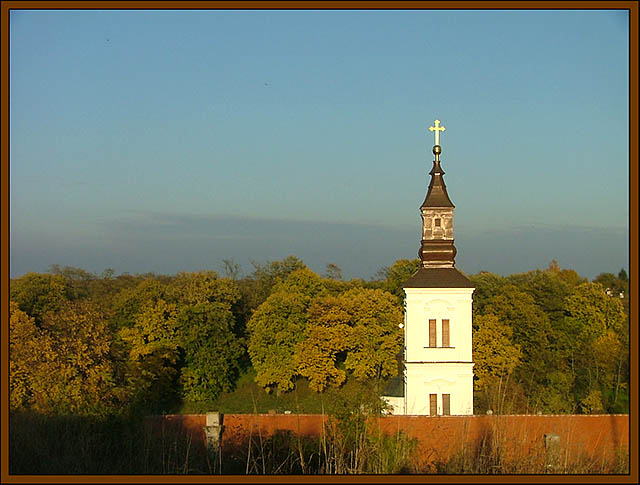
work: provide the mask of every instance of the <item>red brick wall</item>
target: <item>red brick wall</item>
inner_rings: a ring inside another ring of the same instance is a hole
[[[422,467],[435,462],[445,462],[457,454],[464,452],[474,454],[483,442],[499,449],[503,458],[521,461],[538,462],[545,457],[544,435],[551,433],[559,435],[561,448],[568,459],[587,454],[592,460],[603,461],[613,459],[617,450],[628,447],[629,435],[629,415],[532,415],[484,416],[388,416],[372,422],[372,427],[388,435],[401,431],[410,437],[417,439]],[[267,436],[281,430],[307,436],[321,436],[327,416],[311,415],[225,414],[223,418],[223,448],[239,443],[248,435],[260,435]],[[206,415],[168,415],[150,417],[148,422],[157,432],[161,427],[179,429],[191,434],[194,439],[204,441],[203,427],[206,423]]]

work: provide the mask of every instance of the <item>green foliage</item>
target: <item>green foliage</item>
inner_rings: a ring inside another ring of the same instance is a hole
[[[345,366],[359,380],[374,378],[378,379],[395,376],[397,372],[397,366],[396,357],[402,348],[402,332],[399,326],[403,320],[403,315],[390,294],[381,290],[371,289],[356,289],[346,292],[343,296],[352,320],[352,329],[349,336],[349,351],[345,360]]]
[[[177,314],[178,342],[183,351],[184,361],[180,378],[185,399],[192,402],[203,402],[216,399],[224,391],[231,391],[240,372],[239,361],[244,351],[240,342],[232,332],[233,322],[233,315],[225,303],[200,303],[192,306],[186,306]]]
[[[501,293],[490,299],[485,309],[495,315],[513,330],[513,341],[521,351],[522,357],[518,362],[515,377],[523,386],[529,398],[530,403],[534,408],[539,400],[538,392],[547,385],[545,380],[549,371],[557,367],[556,357],[550,350],[551,327],[548,316],[536,305],[532,296],[519,290],[513,284],[505,284],[501,289]]]
[[[16,302],[21,310],[35,319],[36,324],[40,324],[43,316],[46,312],[58,310],[67,299],[67,290],[64,277],[57,275],[53,275],[34,273],[29,273],[19,278],[12,280],[10,286],[10,300]]]
[[[329,386],[340,386],[346,379],[345,371],[336,367],[336,359],[338,354],[347,350],[351,328],[350,323],[350,313],[343,307],[341,298],[333,296],[327,296],[316,299],[308,310],[308,323],[303,340],[296,345],[296,359],[298,363],[298,372],[303,376],[309,379],[310,388],[319,392],[323,391]]]
[[[308,310],[308,323],[303,341],[297,345],[296,350],[299,373],[310,380],[310,387],[317,391],[324,391],[329,385],[339,387],[346,380],[346,372],[341,368],[342,364],[356,379],[363,380],[371,378],[381,379],[394,376],[397,372],[397,364],[396,357],[402,346],[402,335],[399,325],[402,321],[402,315],[392,295],[379,289],[355,288],[336,296],[329,296],[317,298]]]
[[[30,273],[10,281],[10,409],[31,410],[49,414],[70,413],[87,416],[134,411],[148,413],[214,405],[267,409],[318,409],[321,403],[305,394],[307,388],[320,395],[359,382],[375,383],[379,390],[398,371],[397,359],[402,346],[401,324],[404,295],[402,287],[419,266],[419,260],[402,259],[381,270],[376,281],[342,280],[339,267],[328,264],[325,279],[318,276],[293,255],[281,261],[254,264],[254,273],[241,278],[239,265],[227,260],[224,270],[228,278],[220,278],[214,271],[182,272],[175,275],[90,273],[80,268],[52,265],[48,274]],[[490,406],[497,412],[629,412],[629,281],[626,272],[599,274],[592,283],[552,261],[548,268],[505,277],[485,272],[469,276],[475,286],[473,309],[474,355],[478,406]],[[254,376],[259,386],[279,393],[254,395],[244,394],[234,402],[234,387],[241,375]],[[513,352],[507,368],[500,368],[499,358],[505,350]]]
[[[522,353],[518,344],[514,344],[512,340],[513,329],[493,314],[480,315],[475,318],[476,328],[473,332],[473,358],[475,363],[474,370],[474,389],[484,393],[489,408],[496,412],[501,413],[505,412],[505,401],[509,387],[509,380],[515,369],[521,363]]]
[[[233,308],[236,321],[236,335],[244,337],[247,332],[246,326],[255,311],[273,292],[274,286],[288,277],[292,272],[306,267],[303,262],[294,256],[289,256],[283,260],[264,263],[252,261],[254,272],[247,277],[236,281],[240,292],[240,298]],[[225,263],[227,274],[235,275],[237,269],[231,261]]]
[[[296,345],[302,341],[307,323],[307,310],[313,298],[323,291],[321,279],[307,268],[293,271],[286,280],[278,284],[271,295],[255,312],[247,324],[248,338],[248,350],[253,366],[257,373],[256,381],[268,390],[288,391],[293,388],[293,380],[298,373],[295,352]]]
[[[144,306],[153,305],[159,300],[165,300],[168,298],[166,285],[154,278],[147,278],[141,280],[136,286],[125,289],[121,291],[114,297],[113,306],[113,328],[118,329],[125,327],[130,327],[134,324],[137,314],[141,311]]]
[[[248,301],[250,308],[257,308],[261,303],[265,301],[272,291],[272,289],[276,284],[285,280],[292,272],[306,268],[303,262],[292,255],[280,261],[275,261],[262,264],[253,260],[254,271],[248,281],[252,296]]]
[[[178,372],[176,365],[179,356],[178,343],[177,312],[176,305],[160,299],[155,302],[148,302],[136,317],[134,326],[121,329],[119,336],[128,346],[127,372],[126,376],[129,387],[134,395],[133,402],[136,406],[149,406],[158,412],[158,407],[163,408],[175,399],[176,390],[173,382]]]
[[[592,340],[604,334],[606,330],[621,331],[625,320],[624,310],[619,299],[609,297],[605,292],[603,287],[598,283],[583,283],[575,288],[574,291],[565,299],[564,309],[567,315],[580,321],[583,325],[583,339],[588,340]]]
[[[584,283],[577,286],[565,301],[566,322],[573,332],[574,336],[569,352],[571,361],[576,369],[575,392],[583,412],[592,412],[595,408],[607,409],[614,405],[620,386],[622,363],[628,360],[625,326],[626,318],[620,299],[607,295],[600,283]],[[613,401],[605,403],[602,398],[610,388],[615,390]]]
[[[378,279],[380,284],[380,288],[396,296],[398,302],[403,305],[404,297],[404,292],[403,287],[406,282],[420,267],[420,260],[417,258],[412,260],[404,259],[397,260],[389,267],[382,268],[378,273]]]
[[[477,343],[475,335],[485,321],[478,317],[495,314],[500,321],[513,329],[512,342],[520,347],[522,356],[507,385],[521,387],[527,398],[527,406],[516,411],[522,412],[537,411],[556,413],[587,411],[590,407],[581,403],[590,396],[590,404],[601,394],[604,409],[613,409],[623,397],[628,379],[627,328],[621,297],[607,295],[601,285],[588,282],[574,271],[560,268],[553,260],[547,269],[503,277],[484,272],[470,277],[476,286],[474,294],[474,349]],[[474,353],[475,375],[482,373],[483,357]],[[614,274],[604,274],[597,277],[616,288]],[[517,392],[510,388],[509,393]]]
[[[475,287],[473,295],[473,316],[487,314],[487,306],[493,297],[503,294],[503,288],[507,283],[505,279],[498,275],[484,271],[469,277]],[[474,317],[474,327],[476,326]]]
[[[546,314],[551,322],[564,318],[564,300],[571,292],[575,286],[585,281],[585,279],[580,277],[575,271],[560,269],[554,259],[547,270],[536,270],[525,273],[512,275],[507,277],[507,281],[513,284],[522,291],[530,294],[534,299],[535,304]]]
[[[478,388],[485,388],[491,380],[505,378],[512,374],[522,357],[519,344],[514,344],[511,339],[513,332],[510,326],[501,322],[497,316],[492,314],[478,316],[476,320],[478,329],[473,332],[473,350],[475,383]]]
[[[201,272],[181,272],[171,279],[168,285],[168,298],[173,301],[182,305],[192,305],[210,302],[214,302],[226,304],[229,308],[240,299],[240,292],[236,284],[230,278],[220,279],[214,271],[203,271]]]

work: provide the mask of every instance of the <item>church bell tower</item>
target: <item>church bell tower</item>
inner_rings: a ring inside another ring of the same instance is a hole
[[[473,283],[455,267],[455,258],[457,251],[454,245],[454,206],[449,197],[443,177],[444,173],[440,160],[442,149],[439,142],[440,133],[446,129],[436,120],[429,130],[435,133],[434,158],[427,194],[420,208],[422,223],[422,237],[418,254],[421,261],[420,268],[403,286],[405,292],[404,403],[404,413],[411,415],[473,415],[472,307]]]

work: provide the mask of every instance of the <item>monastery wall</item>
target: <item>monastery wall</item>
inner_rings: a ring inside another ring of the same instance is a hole
[[[628,452],[629,440],[629,415],[483,415],[479,416],[387,416],[373,420],[370,424],[370,429],[391,435],[399,431],[410,437],[418,439],[418,466],[424,470],[430,470],[437,463],[445,463],[455,458],[476,456],[480,453],[499,452],[502,459],[508,461],[515,460],[527,464],[544,463],[549,461],[551,452],[556,463],[568,462],[579,458],[598,463],[606,463],[616,459],[616,454],[622,451]],[[328,422],[328,416],[300,414],[227,414],[221,416],[222,426],[222,453],[230,453],[246,445],[248,439],[264,439],[278,432],[286,432],[307,437],[321,437]],[[173,429],[189,433],[195,443],[206,444],[205,431],[207,414],[192,415],[169,415],[147,417],[147,424],[156,431]]]

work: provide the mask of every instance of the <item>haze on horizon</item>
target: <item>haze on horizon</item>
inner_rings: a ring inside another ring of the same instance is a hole
[[[11,10],[10,23],[10,277],[48,269],[51,264],[80,267],[92,272],[167,273],[221,268],[222,259],[233,259],[251,272],[250,261],[265,262],[295,255],[320,274],[328,262],[342,267],[345,278],[369,278],[398,259],[416,257],[420,241],[419,206],[427,191],[434,135],[427,130],[437,117],[447,129],[441,136],[443,176],[455,207],[456,266],[471,275],[483,270],[505,275],[546,267],[552,259],[590,279],[601,273],[629,269],[629,24],[626,10],[456,10],[375,11]]]

